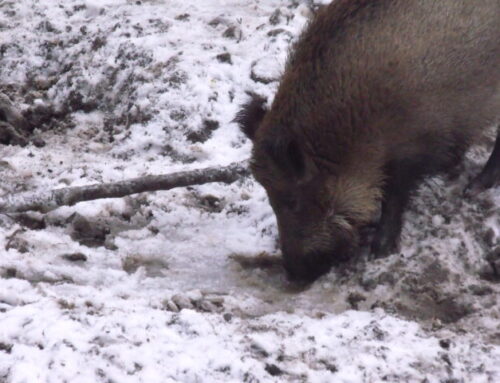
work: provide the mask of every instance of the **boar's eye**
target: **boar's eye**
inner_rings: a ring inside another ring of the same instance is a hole
[[[265,141],[261,143],[262,147],[267,155],[272,159],[277,168],[281,170],[288,179],[301,184],[306,182],[312,178],[318,171],[313,161],[306,154],[302,148],[298,140],[287,136],[283,137],[275,137],[271,140]]]
[[[304,159],[300,148],[298,144],[295,140],[274,140],[276,141],[263,143],[267,152],[271,157],[279,168],[287,174],[294,177],[299,178],[303,176],[305,169]]]

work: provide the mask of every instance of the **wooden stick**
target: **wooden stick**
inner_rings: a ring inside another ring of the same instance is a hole
[[[114,183],[97,184],[78,187],[67,187],[50,191],[32,192],[10,195],[0,198],[0,213],[19,213],[29,211],[48,212],[62,206],[71,206],[79,202],[107,198],[117,198],[138,193],[172,189],[178,187],[183,187],[214,182],[219,182],[230,184],[243,177],[249,175],[248,161],[231,164],[225,167],[212,167],[163,175],[141,177]]]

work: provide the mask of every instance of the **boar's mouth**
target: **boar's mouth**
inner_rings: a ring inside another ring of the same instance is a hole
[[[305,283],[311,283],[323,275],[329,272],[332,268],[340,265],[352,259],[357,252],[359,243],[357,232],[349,225],[344,225],[340,226],[336,225],[334,229],[327,230],[328,234],[324,231],[320,230],[306,240],[292,241],[282,242],[283,260],[283,264],[289,279],[294,282]]]
[[[301,256],[302,257],[292,257],[284,253],[283,258],[283,262],[285,270],[290,281],[305,284],[311,283],[323,275],[328,273],[332,268],[340,265],[346,262],[351,258],[352,251],[347,250],[343,252],[334,251],[330,252],[316,252]]]
[[[284,266],[288,277],[291,281],[301,283],[312,283],[321,276],[329,272],[335,262],[332,254],[326,253],[314,253],[299,258],[295,257],[291,257],[284,253]]]

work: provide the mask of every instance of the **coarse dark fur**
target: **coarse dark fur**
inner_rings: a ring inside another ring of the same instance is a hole
[[[423,177],[452,169],[460,162],[466,150],[484,129],[498,123],[500,114],[500,0],[335,0],[317,14],[293,48],[270,111],[264,108],[265,100],[254,96],[235,119],[253,142],[252,170],[255,177],[265,188],[277,219],[285,266],[292,278],[311,280],[328,271],[332,265],[351,256],[357,247],[360,229],[372,221],[381,205],[382,209],[372,247],[374,256],[385,256],[397,250],[402,223],[402,216],[411,192]],[[483,171],[470,185],[469,192],[476,192],[500,183],[500,138],[496,138],[495,148]]]

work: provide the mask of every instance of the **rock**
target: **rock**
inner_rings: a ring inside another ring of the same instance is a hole
[[[4,273],[3,273],[2,277],[9,279],[10,278],[16,278],[18,274],[17,269],[16,269],[12,267],[8,267],[10,268],[6,268]]]
[[[266,362],[265,369],[271,376],[279,376],[283,374],[283,372],[279,367],[274,364],[267,364]]]
[[[175,312],[179,312],[179,307],[170,299],[165,299],[163,302],[163,306],[169,311]]]
[[[269,18],[269,21],[271,25],[276,25],[280,23],[281,22],[282,14],[281,10],[280,9],[276,9],[271,15]]]
[[[225,31],[224,30],[223,37],[231,39],[236,39],[240,40],[242,36],[241,28],[240,30],[236,25],[231,25],[233,26],[229,26]]]
[[[29,250],[29,242],[22,238],[17,236],[13,236],[8,242],[5,247],[5,250],[14,249],[21,253],[27,253]]]
[[[78,252],[75,253],[63,254],[61,257],[68,261],[73,262],[86,262],[88,258],[87,257],[87,256],[82,253]]]
[[[13,347],[13,345],[12,344],[8,344],[6,343],[0,342],[0,352],[4,352],[8,354],[10,354]]]
[[[232,64],[232,61],[231,56],[229,53],[225,52],[225,53],[220,54],[216,56],[216,58],[219,62],[224,63]]]
[[[221,309],[209,301],[205,300],[201,300],[203,301],[197,302],[196,307],[202,311],[209,312],[217,312]]]
[[[194,306],[190,299],[184,295],[180,294],[177,294],[172,297],[173,304],[174,302],[179,308],[180,309],[194,309]]]
[[[110,228],[106,225],[97,221],[91,221],[76,212],[68,219],[72,226],[71,238],[83,245],[89,247],[97,247],[104,246],[106,237],[110,232]]]
[[[105,37],[102,37],[98,36],[93,40],[91,48],[94,51],[96,51],[106,45],[106,41],[107,42]]]
[[[197,131],[191,132],[187,135],[187,139],[193,143],[202,143],[206,141],[211,137],[213,132],[220,127],[219,122],[215,120],[205,119],[202,124],[202,128]]]
[[[267,33],[267,36],[272,37],[274,37],[280,34],[288,32],[285,29],[281,28],[277,28],[272,30]]]
[[[34,137],[31,141],[34,146],[38,148],[41,148],[46,146],[46,143],[42,138],[38,137]]]
[[[366,297],[362,294],[357,292],[352,292],[348,294],[347,301],[350,305],[352,309],[357,310],[358,308],[358,304],[361,302],[366,301]]]
[[[450,348],[451,342],[449,339],[443,339],[439,340],[439,345],[444,349],[448,350]]]
[[[177,15],[175,18],[175,20],[182,21],[188,21],[190,18],[190,14],[186,13],[182,13],[184,14]]]
[[[38,213],[21,213],[23,214],[18,214],[13,217],[16,222],[22,226],[27,228],[31,230],[41,230],[46,228],[45,218],[42,214]]]

